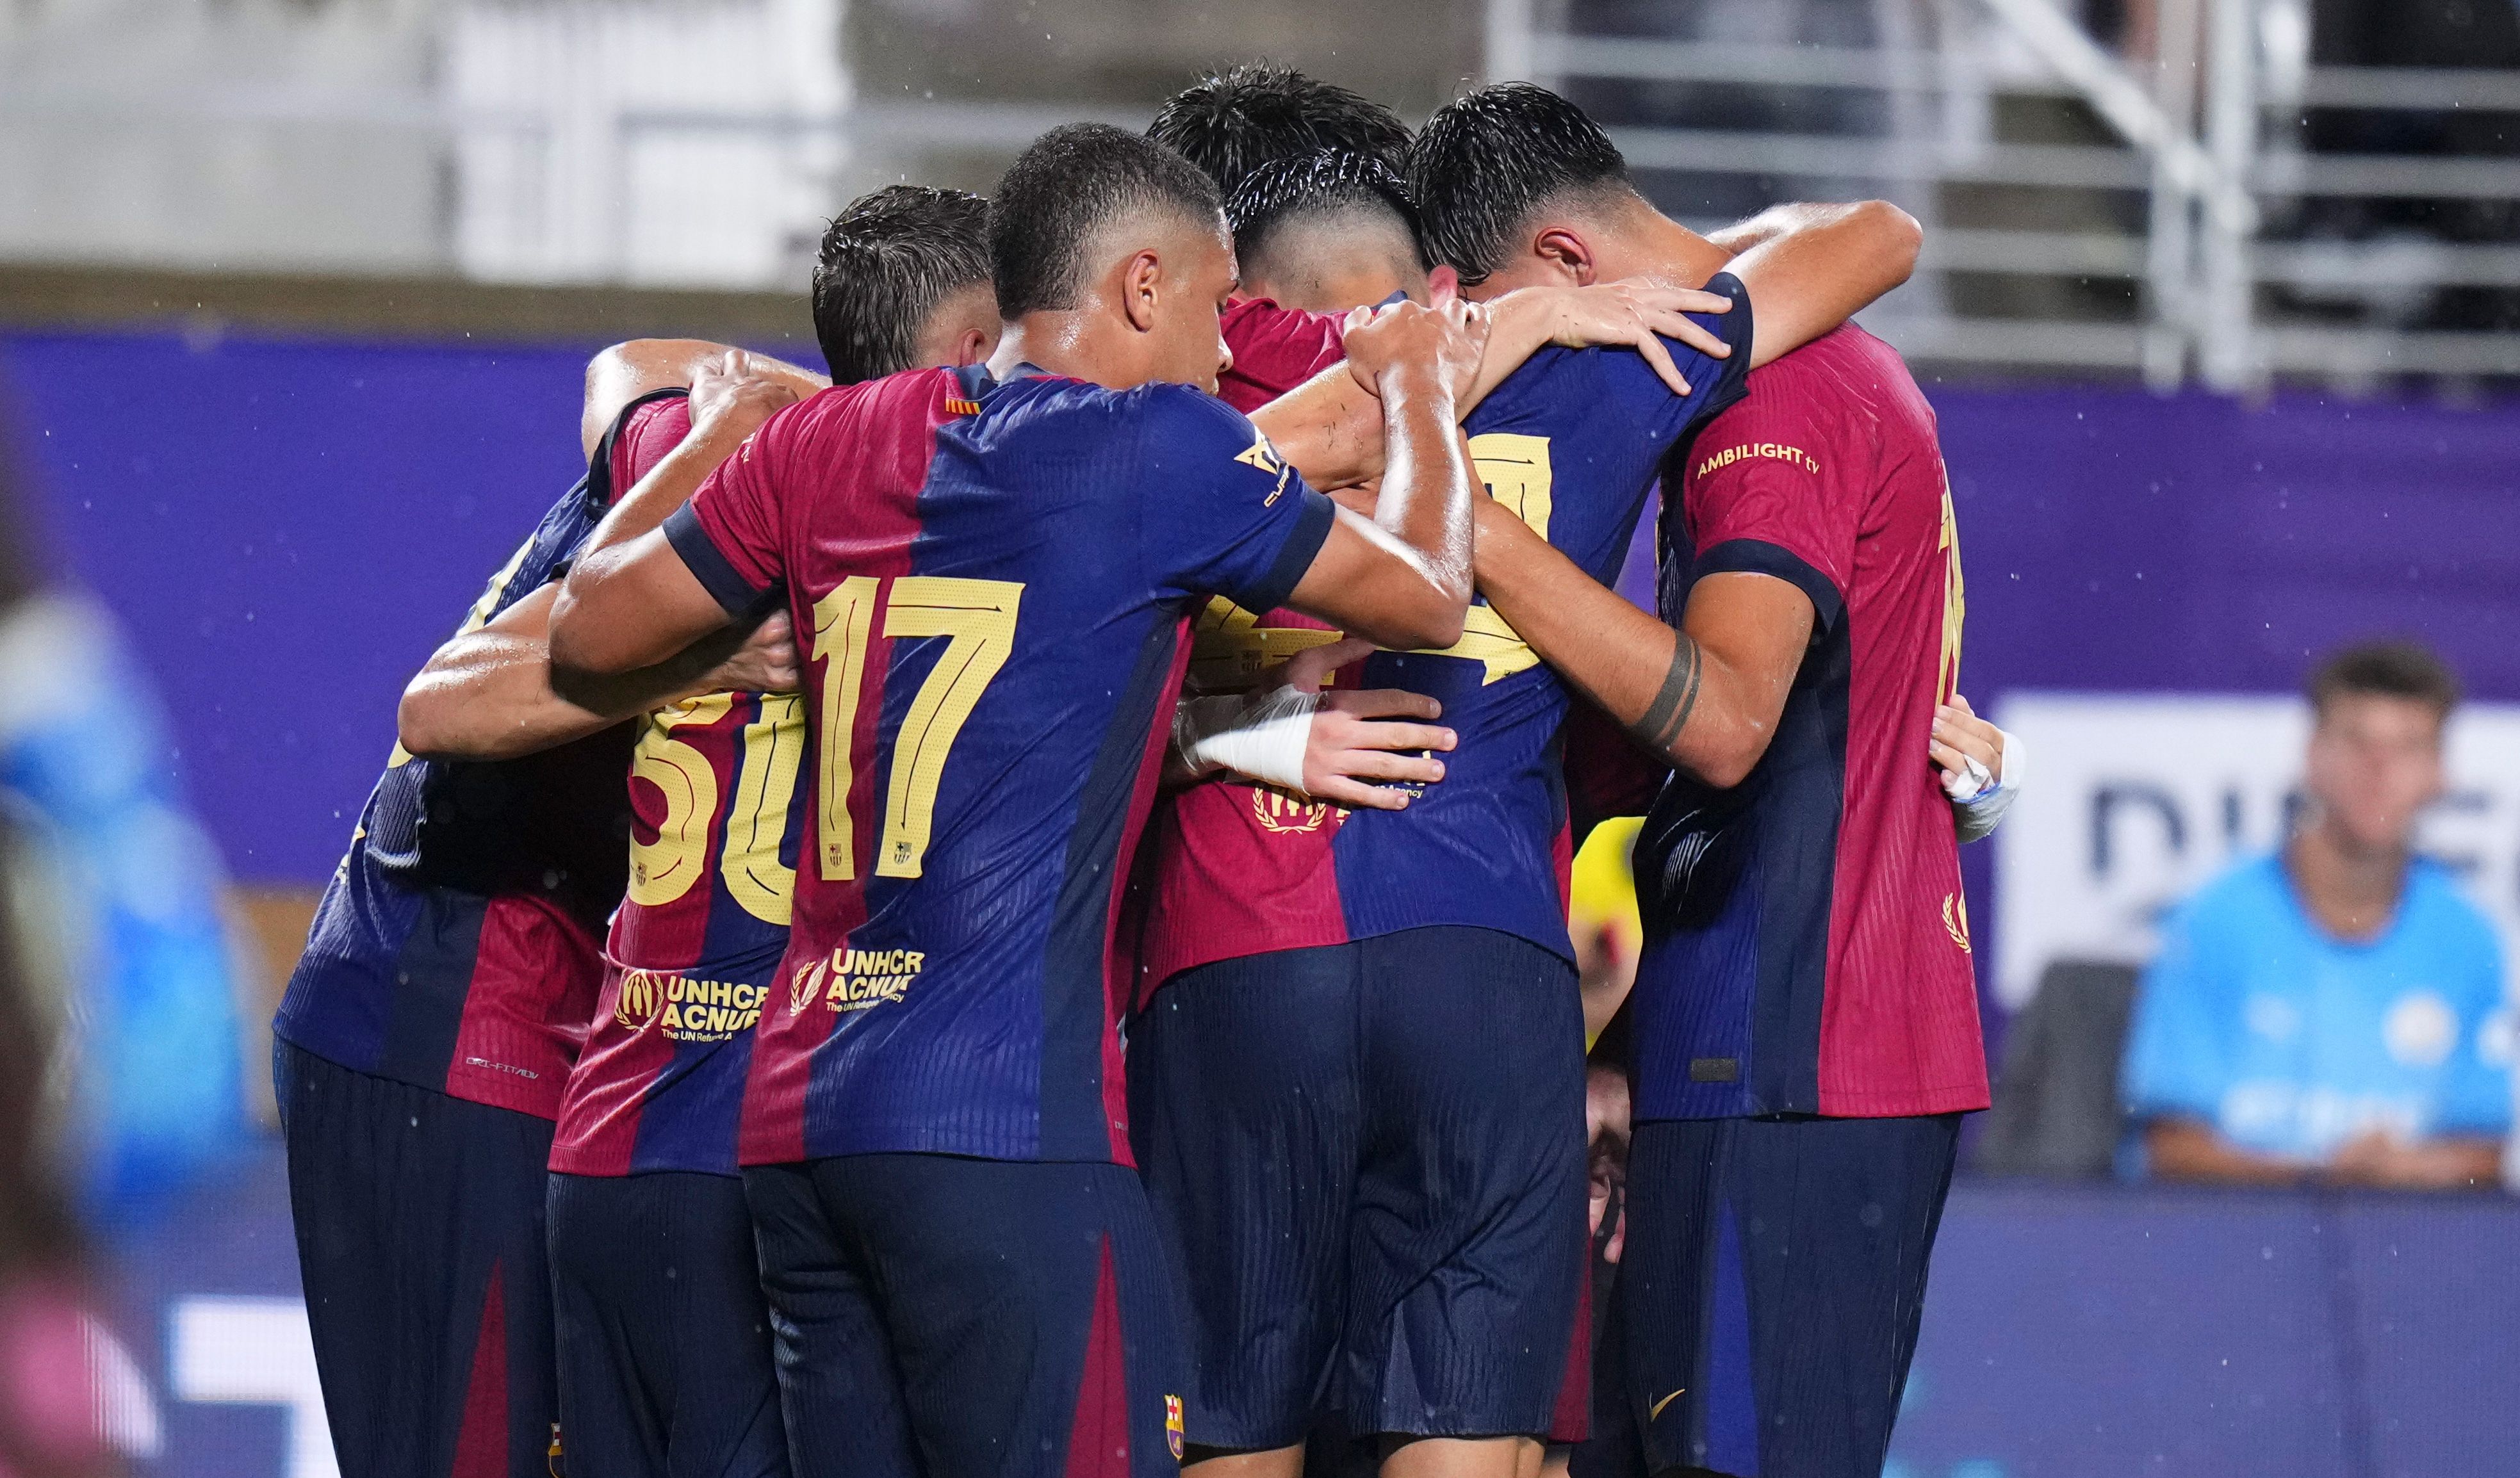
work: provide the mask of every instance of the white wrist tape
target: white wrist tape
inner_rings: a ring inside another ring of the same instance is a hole
[[[1202,698],[1180,704],[1173,733],[1177,753],[1194,775],[1224,769],[1262,783],[1304,794],[1304,767],[1312,719],[1320,703],[1320,694],[1283,687],[1246,698],[1230,696]]]
[[[1962,843],[1978,840],[1994,831],[2022,788],[2027,761],[2020,739],[2008,732],[2002,732],[2000,775],[1986,777],[1983,784],[1971,785],[1977,775],[1944,776],[1945,786],[1954,803],[1958,839]]]

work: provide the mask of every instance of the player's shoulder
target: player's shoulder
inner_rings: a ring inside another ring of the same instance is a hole
[[[2295,909],[2290,883],[2277,853],[2253,855],[2231,864],[2197,887],[2173,913],[2173,923],[2200,942],[2231,936],[2258,935],[2281,926]]]
[[[1765,393],[1772,409],[1786,401],[1812,417],[1841,417],[1852,413],[1875,418],[1887,411],[1916,410],[1930,416],[1921,392],[1906,363],[1891,345],[1850,321],[1750,372],[1751,395],[1745,406],[1757,406]]]
[[[2434,859],[2417,857],[2410,866],[2408,884],[2408,918],[2432,947],[2475,959],[2499,959],[2499,941],[2484,911],[2461,889],[2450,869]]]

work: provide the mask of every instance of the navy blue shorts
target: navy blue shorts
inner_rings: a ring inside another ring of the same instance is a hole
[[[292,1213],[320,1382],[339,1469],[371,1478],[549,1478],[560,1431],[544,1214],[544,1183],[554,1129],[550,1121],[347,1069],[281,1041],[275,1047],[275,1085],[284,1125]]]
[[[1187,1363],[1181,1349],[1179,1290],[1134,1170],[1106,1163],[999,1161],[919,1153],[848,1155],[743,1172],[776,1341],[778,1373],[794,1472],[802,1478],[1151,1478],[1178,1473]]]
[[[772,1355],[772,1341],[742,1183],[732,1176],[657,1172],[621,1177],[549,1176],[548,1212],[562,1413],[569,1460],[577,1473],[604,1478],[787,1478],[788,1465]]]
[[[1885,1119],[1778,1118],[1646,1122],[1635,1129],[1626,1187],[1627,1233],[1596,1377],[1593,1436],[1574,1456],[1575,1478],[1635,1478],[1698,1468],[1740,1478],[1880,1478],[1919,1324],[1928,1262],[1956,1158],[1959,1114]]]
[[[1188,1275],[1198,1380],[1188,1417],[1193,1445],[1229,1450],[1276,1450],[1302,1441],[1318,1409],[1336,1409],[1359,1435],[1495,1436],[1548,1432],[1567,1365],[1587,1247],[1583,1029],[1575,971],[1560,958],[1513,935],[1475,927],[1423,927],[1332,947],[1279,952],[1217,963],[1174,976],[1130,1026],[1129,1072],[1133,1133],[1152,1202]]]

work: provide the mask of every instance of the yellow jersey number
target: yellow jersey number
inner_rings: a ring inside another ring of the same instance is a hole
[[[944,767],[960,731],[1012,652],[1023,586],[1018,582],[916,575],[895,577],[882,606],[885,640],[944,636],[950,640],[911,702],[896,739],[882,821],[876,837],[875,876],[920,877]],[[872,576],[851,576],[815,604],[811,659],[824,664],[818,823],[820,874],[827,880],[849,880],[859,876],[849,800],[855,777],[852,744],[881,581]]]
[[[1965,604],[1955,508],[1946,471],[1942,501],[1942,526],[1938,550],[1946,555],[1944,613],[1936,688],[1937,701],[1946,703],[1957,691],[1965,614]]]
[[[1188,689],[1199,693],[1244,692],[1264,680],[1263,676],[1302,650],[1339,639],[1333,631],[1261,626],[1261,613],[1247,612],[1218,596],[1196,622]],[[1516,433],[1486,433],[1468,439],[1474,467],[1488,493],[1546,539],[1552,520],[1553,480],[1549,437]],[[1473,604],[1465,613],[1463,636],[1456,645],[1433,653],[1482,662],[1485,685],[1538,665],[1538,657],[1492,606]]]
[[[676,729],[716,724],[729,714],[736,695],[722,693],[697,696],[651,714],[639,739],[631,766],[632,779],[648,781],[666,801],[653,841],[632,840],[629,899],[645,907],[670,903],[688,893],[705,871],[710,829],[720,807],[718,778],[705,753],[675,736]],[[758,716],[743,727],[740,766],[718,871],[733,898],[753,917],[782,927],[790,923],[794,871],[779,860],[804,746],[804,718],[801,700],[793,694],[763,694]]]

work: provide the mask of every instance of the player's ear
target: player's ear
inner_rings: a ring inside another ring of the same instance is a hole
[[[1541,231],[1534,241],[1532,253],[1575,286],[1591,286],[1598,280],[1597,263],[1591,246],[1579,233],[1562,226],[1554,226]]]
[[[1163,292],[1179,285],[1167,282],[1160,255],[1151,247],[1135,252],[1124,265],[1121,276],[1122,307],[1133,328],[1142,333],[1151,332],[1154,326],[1157,303]]]
[[[954,366],[960,367],[982,363],[994,353],[1000,336],[997,330],[985,331],[975,327],[965,330],[955,347]]]

